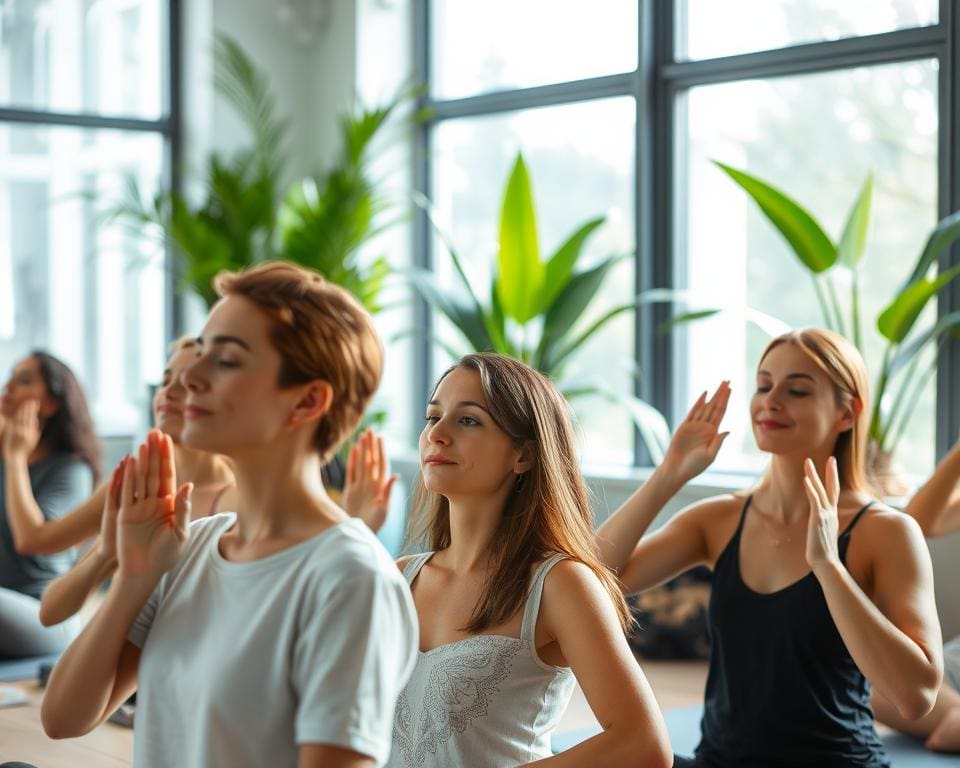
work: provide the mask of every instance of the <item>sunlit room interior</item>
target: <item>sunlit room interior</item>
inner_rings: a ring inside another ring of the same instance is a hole
[[[392,559],[425,550],[408,528],[416,490],[440,376],[464,354],[495,351],[544,373],[569,406],[577,462],[597,528],[672,457],[671,440],[702,393],[730,385],[718,453],[649,514],[642,530],[666,530],[681,509],[718,496],[736,501],[737,536],[747,536],[745,499],[776,475],[757,414],[771,384],[757,374],[771,340],[800,328],[824,328],[845,338],[865,361],[868,391],[851,407],[866,431],[862,461],[876,502],[900,518],[918,560],[916,582],[886,563],[904,557],[898,545],[878,544],[856,594],[866,615],[944,675],[943,644],[960,635],[960,377],[960,106],[960,14],[951,0],[274,0],[0,0],[0,370],[13,383],[36,352],[48,353],[71,369],[84,393],[101,451],[99,481],[148,437],[174,340],[203,336],[217,274],[279,259],[309,268],[350,292],[372,317],[384,353],[379,389],[322,476],[332,500],[346,506],[351,444],[368,426],[381,436],[393,483],[375,533]],[[717,552],[627,600],[633,619],[626,638],[665,718],[671,754],[692,755],[700,740],[711,649],[711,585]],[[81,766],[169,765],[136,750],[135,707],[77,737],[51,739],[41,716],[48,676],[65,649],[17,652],[0,639],[0,765]],[[13,384],[7,384],[0,414],[1,557],[24,558],[52,579],[99,545],[101,514],[53,560],[54,547],[32,553],[8,508],[15,493]],[[578,677],[551,733],[556,765],[633,765],[589,757],[589,739],[613,737],[606,702]],[[960,694],[952,693],[953,742],[931,749],[930,734],[878,716],[878,739],[889,756],[841,765],[946,766],[960,753]],[[421,762],[360,754],[357,762],[310,762],[301,746],[299,766],[444,766],[442,738]],[[880,654],[861,662],[854,629],[838,620],[839,636],[876,696],[886,683]],[[885,582],[928,584],[926,610],[877,595]],[[79,633],[111,600],[104,577],[75,617]],[[170,759],[181,765],[237,765],[229,759],[195,762],[172,743]],[[812,525],[806,517],[772,546],[797,544]],[[946,510],[935,524],[912,512],[922,505]],[[0,561],[0,592],[21,590]],[[50,512],[37,496],[38,526],[70,511]],[[926,614],[931,646],[910,633]],[[851,529],[851,561],[868,558]],[[733,760],[675,765],[760,765]],[[270,709],[270,691],[250,691]],[[0,635],[9,630],[0,599]],[[420,652],[428,626],[420,612]]]

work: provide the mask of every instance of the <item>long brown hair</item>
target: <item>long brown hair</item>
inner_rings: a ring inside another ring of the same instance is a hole
[[[36,360],[47,392],[56,400],[58,406],[55,412],[44,421],[39,442],[52,452],[69,454],[82,461],[90,468],[95,484],[99,481],[102,450],[97,437],[84,392],[76,377],[68,366],[57,358],[43,351],[35,350],[29,355]]]
[[[478,371],[490,415],[497,426],[513,440],[516,446],[531,445],[534,452],[533,465],[509,497],[489,545],[492,572],[464,630],[475,633],[508,621],[525,603],[533,565],[554,553],[561,553],[591,569],[607,590],[624,628],[630,624],[630,614],[615,576],[600,560],[595,543],[592,513],[574,450],[573,431],[566,401],[546,377],[519,361],[496,353],[468,354],[441,376],[440,381],[457,367]],[[409,541],[424,541],[431,550],[442,550],[451,544],[449,501],[443,496],[427,491],[418,475]]]
[[[866,459],[870,409],[868,375],[864,360],[857,348],[845,338],[832,331],[816,328],[807,328],[789,332],[773,339],[767,346],[761,356],[759,366],[771,350],[783,344],[791,344],[805,352],[827,376],[833,385],[837,403],[854,410],[856,415],[851,429],[838,435],[832,454],[837,460],[841,489],[873,493],[875,489],[866,469]],[[853,403],[859,399],[859,413]]]

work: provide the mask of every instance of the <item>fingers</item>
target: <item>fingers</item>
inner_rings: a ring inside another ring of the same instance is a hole
[[[194,486],[193,483],[186,483],[178,489],[175,497],[170,496],[172,507],[172,521],[173,527],[178,536],[181,540],[185,540],[188,525],[190,521],[192,505],[191,499]]]
[[[123,463],[121,498],[121,506],[125,508],[132,506],[136,497],[138,480],[137,461],[132,457],[127,457]]]
[[[807,458],[804,463],[805,478],[811,485],[815,492],[817,498],[817,502],[823,509],[831,506],[828,496],[812,459]]]
[[[164,496],[160,492],[160,447],[159,434],[157,430],[152,430],[148,433],[147,440],[147,454],[145,486],[144,489],[147,497],[155,497]]]
[[[695,421],[700,420],[700,417],[705,405],[707,396],[707,391],[703,391],[700,395],[691,408],[686,417],[685,421]]]
[[[810,504],[811,513],[813,513],[820,508],[820,504],[819,495],[809,477],[804,477],[804,488]]]
[[[390,499],[393,487],[399,476],[397,475],[392,475],[384,485],[378,499],[379,505],[385,508],[389,507]]]
[[[709,422],[713,424],[719,424],[725,412],[730,393],[729,381],[726,380],[721,382],[714,394],[705,404],[701,420]]]
[[[826,474],[826,490],[828,498],[832,506],[836,507],[839,500],[840,490],[840,484],[838,468],[838,463],[835,457],[831,456],[828,460]]]
[[[389,461],[386,450],[383,437],[381,435],[377,435],[375,439],[379,468],[379,477],[382,478],[389,473]],[[389,481],[392,484],[394,478]]]
[[[121,498],[125,468],[130,457],[124,457],[114,469],[107,495],[105,506],[108,514],[115,515],[118,513],[121,503]]]
[[[172,439],[167,435],[161,433],[158,437],[159,463],[158,482],[158,496],[163,497],[174,495],[176,487],[176,475]]]

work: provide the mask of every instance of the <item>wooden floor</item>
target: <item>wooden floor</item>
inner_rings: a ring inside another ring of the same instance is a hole
[[[45,736],[39,721],[39,710],[43,692],[32,681],[12,684],[27,692],[30,702],[25,706],[0,709],[0,762],[18,760],[46,768],[84,768],[88,766],[115,768],[131,765],[132,749],[132,730],[107,723],[83,738],[63,741],[52,741]],[[702,702],[707,665],[697,662],[656,662],[642,661],[642,666],[662,708],[668,709]],[[593,725],[596,721],[578,686],[558,730],[572,730]]]

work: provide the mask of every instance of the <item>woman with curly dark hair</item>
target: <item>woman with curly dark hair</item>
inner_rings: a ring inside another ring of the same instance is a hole
[[[47,353],[36,351],[17,363],[0,397],[0,577],[0,658],[12,658],[56,652],[64,648],[77,631],[73,622],[47,629],[39,622],[40,596],[46,584],[70,568],[71,554],[51,555],[28,554],[21,549],[19,521],[42,516],[46,521],[60,517],[89,495],[99,473],[100,450],[82,388],[68,366]]]

